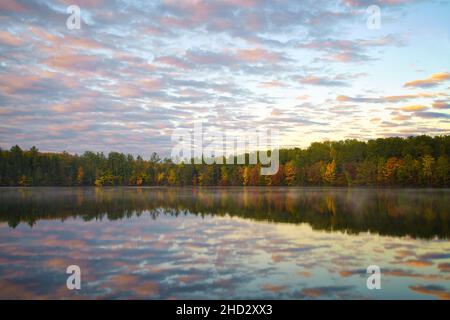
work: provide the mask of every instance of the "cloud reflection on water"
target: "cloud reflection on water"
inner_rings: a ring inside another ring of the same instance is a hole
[[[11,229],[5,222],[0,225],[0,298],[70,298],[88,298],[93,299],[116,298],[156,299],[209,298],[291,298],[295,299],[376,298],[429,298],[448,299],[450,290],[450,243],[443,239],[415,239],[409,236],[394,237],[365,232],[353,233],[316,230],[306,223],[293,224],[289,223],[260,221],[224,215],[158,215],[156,221],[154,212],[144,210],[140,216],[133,215],[117,220],[93,219],[83,220],[84,211],[73,217],[64,217],[64,221],[39,218],[31,229],[22,223]],[[82,291],[68,291],[65,286],[66,278],[65,267],[75,263],[82,268]],[[369,291],[366,287],[366,266],[378,264],[382,270],[382,290]]]

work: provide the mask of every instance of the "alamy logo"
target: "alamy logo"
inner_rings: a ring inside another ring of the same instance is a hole
[[[369,16],[368,17],[366,23],[366,25],[369,30],[379,30],[381,27],[381,8],[376,5],[372,5],[368,7],[366,11]]]
[[[79,6],[75,5],[71,5],[66,9],[67,14],[70,14],[66,21],[66,27],[70,30],[77,30],[81,29],[81,10]]]
[[[71,275],[67,278],[66,285],[69,290],[73,290],[75,289],[80,290],[81,288],[81,270],[79,266],[75,265],[71,265],[67,267],[66,272],[66,273]]]
[[[278,130],[272,129],[256,129],[252,132],[223,132],[214,128],[209,128],[207,132],[203,130],[203,123],[196,121],[194,125],[193,131],[185,128],[178,128],[173,131],[171,140],[176,143],[171,153],[171,158],[174,163],[191,163],[192,159],[194,164],[246,164],[246,154],[248,154],[248,164],[261,164],[261,175],[273,175],[277,173],[279,168],[279,135]]]
[[[371,274],[368,278],[366,284],[368,289],[370,290],[377,289],[381,289],[381,270],[379,266],[375,265],[371,265],[367,267],[367,274]]]

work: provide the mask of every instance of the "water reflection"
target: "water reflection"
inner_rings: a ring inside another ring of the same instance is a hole
[[[408,190],[390,189],[290,188],[209,188],[205,189],[187,188],[65,188],[31,188],[29,189],[7,189],[0,191],[0,222],[7,222],[9,226],[14,227],[21,223],[26,223],[31,226],[40,219],[63,219],[76,216],[86,221],[105,218],[112,220],[127,218],[149,212],[152,217],[156,218],[161,214],[177,216],[181,214],[232,216],[264,221],[295,223],[307,223],[315,229],[324,230],[341,230],[349,233],[370,232],[382,235],[409,236],[423,238],[450,238],[450,190],[436,190],[414,189]]]
[[[276,189],[260,188],[238,189],[207,189],[115,188],[107,189],[4,189],[0,191],[0,298],[40,299],[55,298],[120,298],[155,299],[206,298],[375,299],[419,298],[450,299],[450,259],[448,191],[414,190],[322,189]],[[72,264],[80,265],[82,272],[82,291],[69,291],[66,287],[66,267]],[[378,264],[383,271],[382,290],[367,290],[366,285],[366,266]]]

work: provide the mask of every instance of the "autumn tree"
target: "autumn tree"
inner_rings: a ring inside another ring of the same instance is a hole
[[[327,164],[326,167],[326,168],[323,174],[323,180],[328,184],[332,186],[336,179],[336,162],[334,159],[333,161]]]
[[[296,179],[297,169],[296,169],[294,161],[290,160],[292,161],[287,162],[284,168],[285,184],[288,186],[292,186],[296,183]]]
[[[403,138],[380,138],[367,141],[352,140],[317,142],[313,143],[306,149],[296,148],[279,150],[279,172],[273,176],[264,176],[260,174],[261,164],[252,165],[196,164],[190,162],[175,164],[168,159],[162,159],[155,152],[147,159],[117,152],[111,152],[106,156],[100,152],[87,151],[79,156],[64,152],[60,153],[42,152],[35,147],[24,151],[17,145],[7,149],[0,149],[0,186],[67,186],[84,185],[88,186],[125,185],[171,185],[175,186],[194,185],[230,185],[234,186],[251,185],[291,186],[298,185],[312,186],[329,185],[369,185],[449,187],[450,179],[450,136],[446,136],[422,136]]]

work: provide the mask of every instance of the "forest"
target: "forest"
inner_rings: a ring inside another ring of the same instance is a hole
[[[315,142],[305,149],[297,148],[283,149],[279,150],[280,164],[277,174],[270,176],[260,176],[260,164],[250,165],[215,164],[211,165],[188,163],[175,164],[169,159],[161,159],[155,152],[146,160],[139,156],[114,152],[108,154],[86,151],[81,155],[64,152],[60,153],[40,152],[35,146],[28,150],[22,150],[17,144],[8,150],[0,149],[0,186],[175,186],[387,186],[410,187],[450,187],[450,135],[430,137],[423,135],[404,138],[399,137],[381,138],[365,141],[354,140]]]

